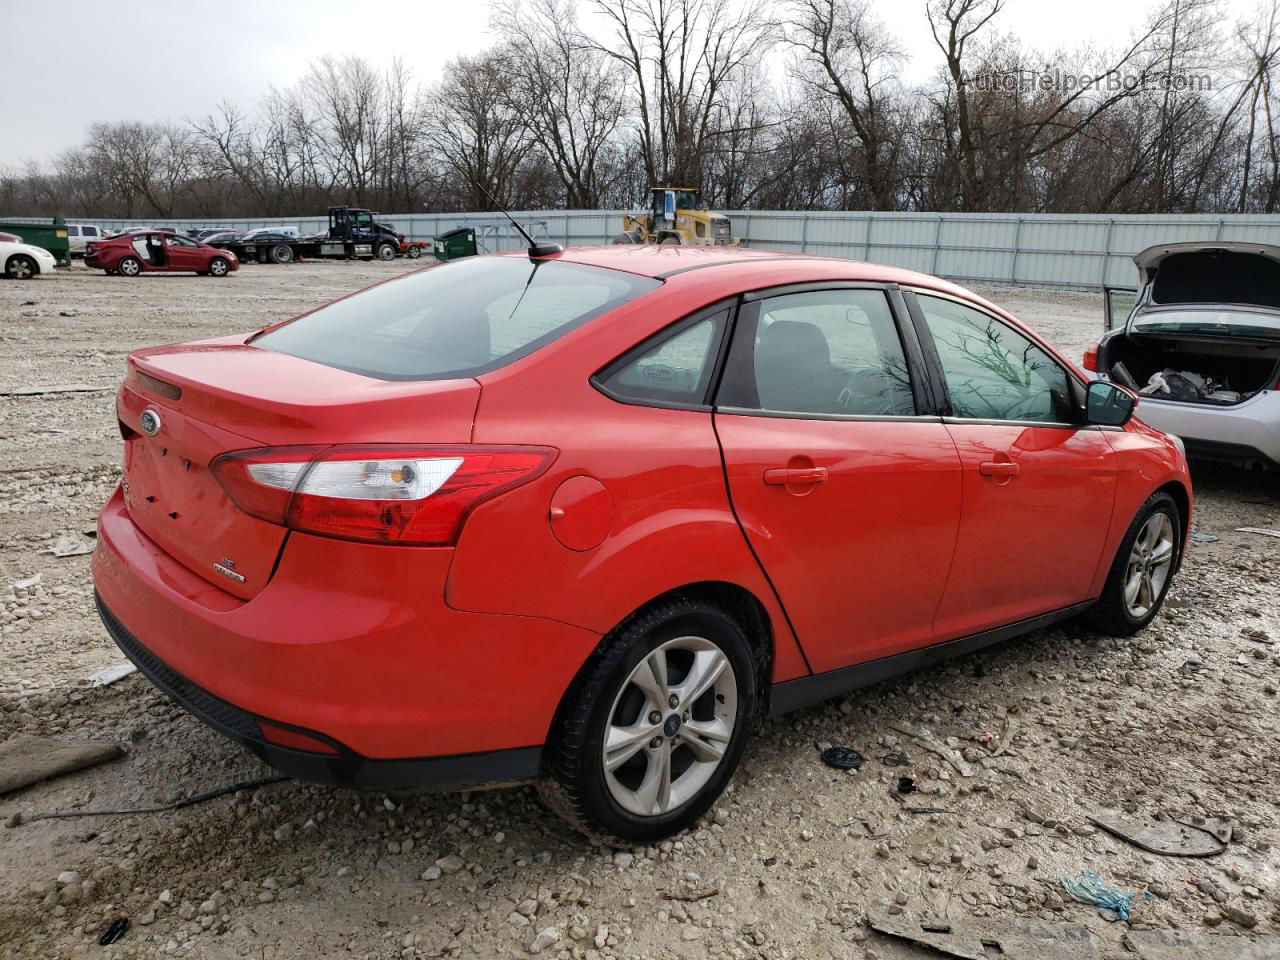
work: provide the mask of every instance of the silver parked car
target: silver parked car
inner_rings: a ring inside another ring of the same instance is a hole
[[[1106,334],[1085,352],[1084,367],[1137,391],[1142,397],[1138,415],[1152,426],[1182,438],[1190,458],[1280,469],[1280,246],[1234,242],[1186,242],[1153,246],[1135,256],[1140,286],[1138,290],[1106,289]]]

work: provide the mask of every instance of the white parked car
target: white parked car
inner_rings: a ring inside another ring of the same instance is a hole
[[[70,247],[70,253],[72,257],[83,256],[87,244],[103,239],[107,236],[107,232],[97,225],[72,223],[67,225],[68,238]]]
[[[1280,469],[1280,246],[1248,242],[1176,242],[1148,248],[1135,257],[1141,287],[1136,291],[1107,289],[1107,333],[1085,353],[1084,366],[1141,394],[1138,416],[1154,427],[1182,438],[1190,458]]]
[[[31,279],[41,274],[52,274],[57,266],[55,257],[45,249],[22,242],[0,240],[0,273],[11,279]]]

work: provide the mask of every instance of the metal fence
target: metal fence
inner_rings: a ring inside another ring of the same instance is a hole
[[[967,282],[1012,283],[1094,289],[1104,285],[1133,285],[1136,278],[1132,255],[1152,244],[1192,240],[1220,240],[1280,244],[1280,216],[1242,215],[1091,215],[728,211],[735,235],[752,247],[858,259],[898,266]],[[379,214],[377,220],[390,223],[413,240],[428,240],[455,227],[476,226],[483,251],[517,248],[523,244],[503,216],[491,213]],[[620,230],[622,211],[514,211],[514,215],[538,235],[570,245],[606,242]],[[182,228],[225,226],[230,229],[289,225],[305,235],[327,229],[326,217],[234,219],[230,220],[90,220],[108,228],[148,226]]]

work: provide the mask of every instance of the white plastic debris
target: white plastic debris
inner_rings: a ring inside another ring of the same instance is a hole
[[[86,679],[91,687],[99,687],[111,684],[126,676],[136,672],[137,668],[132,662],[125,661],[97,671],[89,675]]]

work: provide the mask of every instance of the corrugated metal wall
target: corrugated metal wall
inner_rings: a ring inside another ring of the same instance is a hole
[[[1152,244],[1188,240],[1237,240],[1280,245],[1280,216],[1220,215],[1078,215],[729,211],[735,234],[754,247],[861,259],[914,269],[962,281],[1001,282],[1084,288],[1135,283],[1132,255]],[[484,250],[512,249],[522,244],[503,217],[491,213],[383,214],[377,217],[415,240],[430,240],[436,235],[459,226],[476,226]],[[541,236],[573,245],[605,242],[620,230],[621,211],[518,211],[512,213]],[[206,221],[93,221],[110,228],[129,226],[186,227],[215,226],[243,229],[261,226],[293,226],[304,234],[325,230],[326,217]]]

